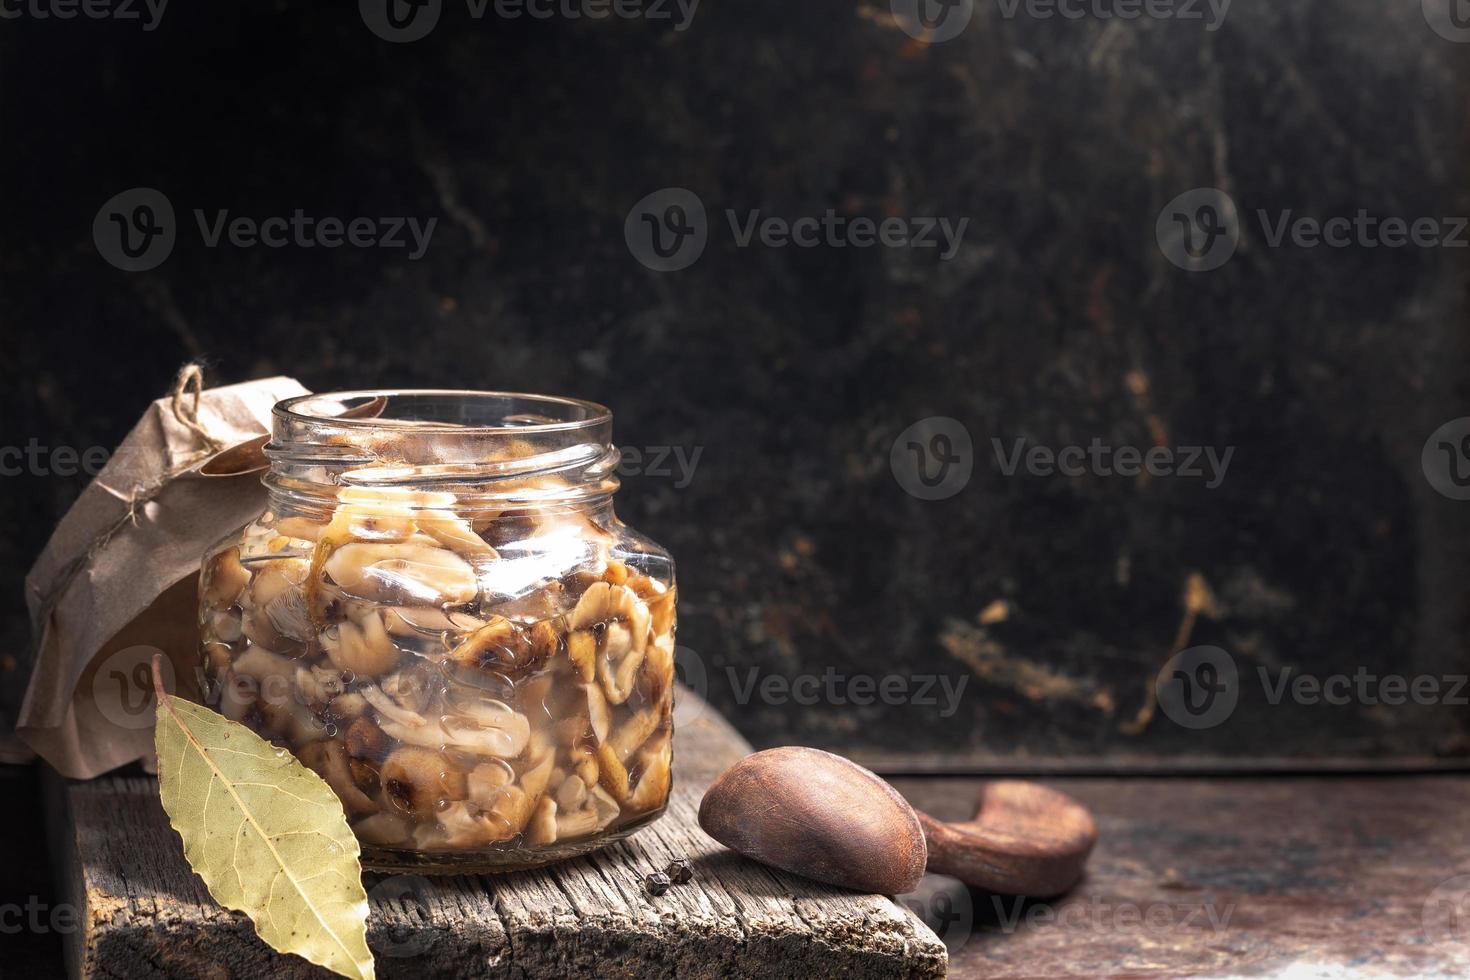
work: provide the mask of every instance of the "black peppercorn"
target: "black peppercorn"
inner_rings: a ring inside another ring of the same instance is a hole
[[[693,880],[693,869],[688,859],[678,859],[670,863],[664,871],[674,884],[685,884]]]
[[[644,884],[649,894],[656,897],[664,894],[670,886],[671,882],[670,876],[662,872],[654,872],[647,875],[644,880]]]

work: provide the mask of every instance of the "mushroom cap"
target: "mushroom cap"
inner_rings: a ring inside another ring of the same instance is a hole
[[[451,769],[437,752],[411,746],[404,746],[397,749],[387,757],[380,769],[380,778],[384,792],[395,805],[411,814],[419,815],[432,814],[440,807],[441,801],[452,802],[463,799],[466,791],[466,778],[464,773]]]
[[[754,860],[823,882],[866,892],[893,895],[912,892],[924,874],[928,852],[923,830],[913,808],[887,783],[869,771],[837,755],[806,747],[784,747],[756,753],[738,762],[716,779],[704,795],[699,812],[700,826],[716,840]]]

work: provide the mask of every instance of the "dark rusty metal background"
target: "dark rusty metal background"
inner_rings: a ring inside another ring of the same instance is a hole
[[[680,558],[683,659],[702,667],[709,697],[758,745],[805,741],[893,767],[1458,764],[1466,755],[1464,706],[1270,705],[1256,671],[1464,673],[1467,504],[1436,494],[1420,469],[1421,447],[1441,423],[1468,414],[1461,250],[1269,247],[1255,213],[1435,217],[1464,214],[1465,48],[1431,32],[1417,3],[1237,1],[1217,32],[1197,22],[1009,19],[983,1],[962,37],[928,46],[898,30],[884,3],[704,2],[686,31],[637,21],[473,21],[453,3],[430,38],[396,46],[376,39],[350,8],[287,2],[230,9],[171,6],[156,32],[109,22],[14,21],[0,38],[6,236],[0,255],[3,443],[111,447],[186,359],[204,357],[216,383],[283,371],[315,389],[383,384],[528,389],[594,398],[615,408],[621,443],[702,452],[690,482],[651,473],[626,480],[619,512]],[[440,219],[424,259],[374,249],[204,248],[191,211],[239,214],[413,215]],[[738,247],[723,214],[821,215],[829,207],[844,215],[969,217],[962,249],[950,262],[923,250]],[[1004,476],[991,445],[1024,437],[1035,443],[1235,447],[1226,479]],[[13,700],[26,662],[20,578],[81,481],[29,474],[7,478],[0,502],[7,684]],[[1206,643],[1228,649],[1241,670],[1240,705],[1223,725],[1190,733],[1153,711],[1153,678],[1175,648]],[[180,244],[158,270],[128,275],[103,262],[90,240],[98,207],[136,185],[162,189],[180,215]],[[1196,186],[1228,191],[1246,226],[1238,253],[1215,273],[1185,273],[1160,253],[1154,224],[1166,202]],[[691,189],[710,211],[710,245],[691,269],[660,275],[633,260],[622,232],[633,203],[670,185]],[[974,474],[957,496],[926,502],[905,493],[889,464],[898,433],[930,415],[957,418],[974,438]],[[804,675],[968,679],[952,716],[926,704],[797,703],[740,692],[751,672],[784,686]]]

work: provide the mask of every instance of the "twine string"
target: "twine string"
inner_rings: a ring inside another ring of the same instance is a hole
[[[215,438],[199,420],[200,399],[203,388],[203,371],[198,363],[190,363],[179,371],[172,394],[171,409],[174,418],[197,436],[214,453],[224,448],[222,442]],[[190,396],[189,404],[185,403],[185,394]]]

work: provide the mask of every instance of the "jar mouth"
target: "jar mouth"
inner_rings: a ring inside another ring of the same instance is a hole
[[[272,462],[264,483],[281,499],[331,498],[344,486],[451,491],[465,507],[502,506],[517,500],[543,505],[593,502],[616,491],[619,454],[611,439],[612,411],[597,403],[565,397],[492,391],[367,389],[298,396],[278,403],[273,410],[273,435],[264,452]]]
[[[412,423],[418,431],[461,434],[466,436],[503,435],[530,435],[572,432],[611,423],[612,413],[605,405],[567,397],[511,392],[442,389],[367,389],[350,391],[306,394],[278,402],[272,413],[279,420],[365,431],[399,423]]]

